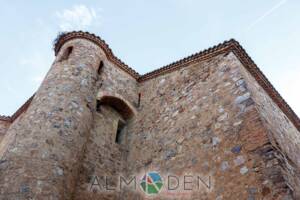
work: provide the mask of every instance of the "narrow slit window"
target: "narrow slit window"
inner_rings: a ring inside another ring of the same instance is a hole
[[[141,93],[138,93],[138,107],[140,107],[141,99]]]
[[[123,142],[124,138],[124,134],[125,122],[120,120],[119,119],[118,124],[117,131],[115,141],[117,144],[121,144]]]
[[[71,46],[67,48],[64,52],[61,57],[58,61],[59,62],[63,61],[68,59],[71,54],[73,50],[73,47]]]
[[[98,99],[97,101],[96,104],[96,111],[99,112],[100,112],[100,109],[101,103]]]
[[[104,64],[103,65],[103,61],[100,61],[100,62],[97,72],[99,76],[100,74],[102,69]]]

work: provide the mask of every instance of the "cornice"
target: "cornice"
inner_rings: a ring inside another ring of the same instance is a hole
[[[87,32],[77,31],[72,31],[74,32],[69,32],[60,34],[56,40],[54,47],[55,55],[57,55],[57,54],[64,43],[70,40],[78,38],[82,38],[91,41],[97,45],[102,48],[102,49],[105,53],[107,57],[111,62],[115,64],[121,69],[129,74],[136,79],[140,76],[137,72],[127,65],[114,55],[108,44],[98,36],[95,35]]]
[[[0,115],[0,121],[12,122],[10,121],[12,121],[10,116]]]
[[[266,92],[270,97],[291,121],[298,130],[299,132],[300,130],[300,120],[296,113],[293,110],[282,97],[279,93],[270,82],[267,78],[258,67],[252,59],[246,52],[242,46],[236,41],[234,41],[231,49],[243,65],[250,73],[255,79],[258,83]]]
[[[236,41],[232,39],[228,41],[225,41],[208,49],[199,52],[191,55],[180,60],[179,60],[167,65],[153,71],[145,74],[139,77],[138,81],[141,82],[157,77],[162,75],[182,68],[194,63],[208,59],[212,58],[220,54],[228,52],[229,49],[230,51],[231,45]]]
[[[6,121],[11,123],[16,119],[24,112],[26,111],[29,106],[31,102],[34,97],[35,94],[33,94],[18,110],[11,116],[1,116],[0,114],[0,121]]]
[[[300,120],[296,114],[286,102],[262,72],[257,66],[251,58],[237,41],[233,39],[229,40],[205,50],[192,55],[150,72],[143,75],[140,75],[134,70],[124,63],[114,55],[112,51],[106,43],[99,37],[93,34],[87,32],[77,31],[66,33],[60,35],[57,39],[54,48],[56,55],[64,43],[72,39],[79,38],[83,38],[91,41],[98,45],[103,49],[106,54],[108,59],[112,62],[116,64],[119,68],[126,72],[133,77],[139,82],[143,82],[151,79],[182,68],[187,66],[193,63],[201,61],[212,58],[223,53],[233,52],[250,74],[255,78],[258,83],[266,92],[282,111],[290,120],[300,132]],[[13,122],[22,112],[27,109],[33,97],[27,100],[25,104],[14,114],[10,117],[6,116],[0,116],[0,120]]]
[[[17,110],[11,117],[11,121],[13,121],[19,117],[24,111],[26,111],[35,95],[34,93],[33,95]]]

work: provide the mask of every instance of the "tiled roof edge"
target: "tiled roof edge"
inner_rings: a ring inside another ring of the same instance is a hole
[[[121,61],[121,60],[114,56],[111,50],[104,40],[97,36],[87,32],[76,31],[64,34],[59,37],[55,45],[55,55],[64,43],[69,40],[75,38],[84,38],[92,41],[101,46],[105,51],[109,59],[126,72],[127,72],[140,82],[148,80],[176,70],[186,66],[192,63],[197,62],[208,59],[220,54],[224,53],[233,52],[244,66],[256,80],[259,84],[266,92],[270,97],[278,106],[283,112],[291,121],[300,132],[300,120],[296,113],[292,109],[286,102],[254,62],[244,49],[237,41],[233,39],[229,40],[205,50],[182,59],[153,71],[145,74],[141,76],[136,72]],[[23,104],[11,117],[5,116],[0,116],[0,120],[7,121],[13,121],[23,112],[27,109],[34,95]]]
[[[11,120],[12,122],[20,116],[29,106],[31,102],[35,95],[36,94],[33,94],[18,110],[11,116]]]
[[[0,114],[0,120],[3,121],[12,122],[16,119],[25,111],[26,111],[35,95],[34,93],[18,110],[11,116],[1,116]]]
[[[12,121],[10,116],[0,115],[0,121],[4,121],[11,122]]]
[[[55,55],[57,55],[57,54],[64,43],[72,39],[79,38],[83,38],[92,41],[103,49],[108,59],[115,64],[122,70],[126,72],[136,79],[137,79],[141,76],[136,71],[127,65],[113,54],[112,50],[110,49],[109,45],[105,44],[107,43],[99,37],[94,34],[88,32],[76,31],[71,31],[73,32],[61,33],[55,41],[54,47]]]
[[[224,42],[207,49],[191,55],[167,65],[155,70],[145,74],[139,77],[138,81],[141,82],[154,78],[163,74],[165,74],[174,71],[178,69],[199,61],[205,60],[213,57],[222,53],[228,52],[228,51],[235,40],[233,39],[232,39],[228,41],[224,41]]]
[[[267,78],[257,66],[250,56],[248,55],[244,49],[237,41],[233,40],[232,43],[232,50],[237,57],[244,66],[256,80],[259,84],[266,92],[282,111],[291,121],[298,130],[299,132],[300,130],[300,120],[296,113],[293,110],[282,97],[279,93],[270,82]]]
[[[266,92],[270,97],[278,106],[282,111],[291,121],[299,132],[300,130],[300,120],[298,116],[282,97],[262,72],[240,44],[234,39],[229,40],[224,42],[205,50],[192,55],[150,72],[143,75],[137,81],[141,82],[166,74],[184,67],[196,62],[197,62],[212,58],[217,55],[224,53],[233,52],[244,66],[256,80],[259,84]]]

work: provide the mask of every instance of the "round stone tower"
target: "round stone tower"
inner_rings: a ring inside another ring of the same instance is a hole
[[[94,114],[96,107],[96,92],[98,83],[99,69],[101,61],[106,57],[99,44],[94,41],[97,38],[93,35],[81,32],[73,32],[59,36],[55,46],[55,50],[56,58],[52,66],[34,97],[27,111],[17,120],[12,124],[7,133],[6,138],[8,148],[2,152],[0,164],[0,182],[1,188],[0,199],[71,199],[73,194],[83,154],[92,124]]]

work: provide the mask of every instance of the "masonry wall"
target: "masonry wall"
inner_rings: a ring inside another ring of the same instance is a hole
[[[135,78],[134,78],[126,72],[125,72],[118,67],[114,64],[106,59],[104,59],[104,66],[100,76],[101,81],[102,85],[98,92],[98,98],[106,94],[102,94],[105,93],[111,94],[116,96],[120,96],[125,99],[133,105],[136,106],[138,102],[137,82]]]
[[[3,138],[6,133],[7,129],[8,129],[11,123],[7,121],[4,121],[0,120],[0,142],[1,142]]]
[[[158,171],[166,181],[168,174],[180,177],[179,188],[172,192],[166,190],[166,183],[159,196],[151,199],[214,199],[218,200],[245,199],[286,200],[299,198],[299,187],[300,183],[299,172],[300,139],[299,132],[252,77],[233,53],[220,54],[204,61],[196,61],[175,71],[138,83],[134,78],[107,59],[105,52],[97,45],[90,41],[82,38],[68,41],[62,46],[53,65],[27,110],[10,126],[0,121],[0,152],[1,156],[0,167],[0,197],[10,199],[46,198],[57,199],[147,199],[139,187],[140,178],[148,171]],[[210,178],[209,190],[203,183],[199,188],[183,189],[183,175],[199,176],[208,183]],[[137,188],[117,191],[119,175],[137,176]],[[119,119],[126,122],[122,144],[115,142]],[[69,45],[74,47],[71,57],[64,60],[60,60]],[[106,99],[96,112],[96,101],[107,97],[117,98],[110,101]],[[129,120],[124,112],[127,108],[133,114]],[[95,177],[102,187],[91,187],[91,183],[95,183]],[[126,106],[125,110],[118,108],[119,99]],[[141,96],[141,105],[138,104],[139,92]],[[99,72],[100,60],[104,66]]]
[[[1,130],[4,130],[2,136],[0,143],[0,156],[2,156],[8,148],[12,141],[13,140],[14,140],[15,135],[11,134],[7,134],[8,131],[13,124],[18,123],[18,121],[22,119],[26,112],[26,110],[18,116],[14,121],[9,123],[7,122],[4,123],[4,129]]]
[[[84,158],[82,161],[82,168],[80,172],[80,178],[75,192],[74,199],[82,200],[97,199],[120,199],[120,195],[116,188],[118,184],[118,175],[121,174],[122,168],[126,161],[123,156],[125,149],[122,149],[120,145],[115,143],[118,121],[122,116],[110,106],[101,106],[101,111],[97,112],[94,117],[94,127],[91,132]],[[106,184],[108,190],[105,190]]]
[[[1,199],[71,199],[77,179],[80,162],[78,162],[82,156],[82,150],[87,141],[92,124],[93,115],[96,105],[97,69],[99,65],[101,53],[100,47],[87,40],[79,39],[75,39],[65,43],[61,49],[57,58],[37,92],[24,116],[12,124],[7,132],[8,137],[12,138],[6,150],[3,154],[1,164],[0,182],[1,188],[0,193]],[[73,49],[68,56],[67,52],[71,45]]]
[[[131,123],[130,120],[121,115],[124,114],[114,108],[116,102],[105,102],[105,104],[101,104],[99,111],[95,113],[93,121],[93,127],[86,148],[82,162],[82,167],[79,180],[78,180],[74,196],[75,199],[121,199],[121,194],[117,190],[119,174],[125,174],[126,159],[128,148],[127,142],[124,141],[120,144],[116,143],[117,124],[120,119],[126,122],[128,127]],[[138,101],[137,82],[133,77],[116,66],[104,57],[102,59],[104,65],[99,76],[100,87],[96,94],[98,100],[100,101],[105,97],[115,97],[129,104],[134,110]],[[97,183],[98,180],[102,188],[96,187],[91,187],[91,183]],[[107,191],[104,187],[106,186],[106,177],[107,179],[108,187],[112,191]]]
[[[284,197],[289,197],[289,190],[284,186],[281,194],[274,192],[270,194],[269,190],[276,190],[271,182],[267,191],[263,191],[263,181],[267,181],[268,177],[264,177],[263,170],[267,164],[261,152],[267,151],[269,142],[265,129],[250,93],[241,78],[241,69],[234,55],[231,53],[227,55],[219,55],[212,59],[191,65],[181,69],[141,83],[139,90],[142,95],[142,104],[132,126],[128,131],[130,140],[127,172],[133,174],[142,174],[150,170],[159,171],[162,175],[173,174],[179,175],[190,174],[198,174],[205,178],[212,177],[212,190],[194,190],[190,192],[182,191],[181,195],[169,193],[162,191],[157,199],[263,199],[280,199]],[[127,191],[124,199],[142,198],[142,195],[135,191]]]
[[[257,105],[261,118],[262,118],[271,143],[275,152],[277,153],[273,156],[277,158],[278,162],[277,164],[287,183],[292,190],[294,195],[296,199],[300,198],[300,187],[299,189],[300,181],[300,134],[298,130],[281,110],[266,93],[262,88],[248,72],[242,67],[242,73],[245,80],[248,84],[248,87]],[[237,64],[242,65],[238,62]]]

